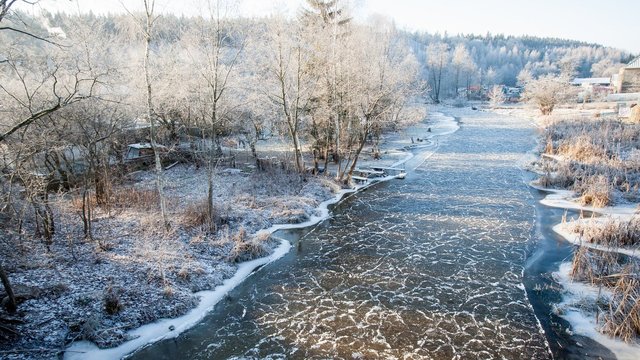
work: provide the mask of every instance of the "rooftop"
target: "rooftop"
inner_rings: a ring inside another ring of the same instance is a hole
[[[594,84],[609,85],[611,82],[611,78],[607,77],[602,77],[598,78],[575,78],[571,83],[574,85],[590,84]]]
[[[640,56],[637,57],[627,64],[626,68],[640,68]]]

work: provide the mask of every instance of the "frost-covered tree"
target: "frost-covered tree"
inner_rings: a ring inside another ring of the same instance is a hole
[[[605,58],[595,63],[591,66],[591,70],[592,76],[597,77],[609,77],[613,75],[618,73],[621,68],[625,66],[623,63],[617,62],[610,58]]]
[[[328,167],[330,148],[333,148],[332,156],[336,163],[340,166],[342,139],[341,133],[347,106],[346,98],[349,75],[352,71],[349,55],[350,42],[353,35],[350,16],[342,1],[309,0],[299,20],[304,29],[303,35],[306,41],[311,47],[312,60],[310,64],[318,80],[312,105],[309,110],[310,122],[309,133],[313,139],[312,151],[315,171],[319,171],[319,160],[324,159],[324,169]]]
[[[199,110],[204,127],[211,138],[207,159],[208,173],[207,210],[210,230],[215,231],[214,189],[213,178],[219,155],[217,137],[231,120],[233,110],[237,107],[237,98],[233,97],[232,83],[237,74],[236,69],[241,55],[245,46],[245,35],[233,28],[228,20],[231,10],[228,3],[220,0],[208,0],[205,5],[208,12],[207,18],[199,17],[190,34],[185,35],[187,51],[190,59],[190,69],[197,74],[197,79],[193,90],[197,93]]]
[[[491,106],[494,108],[501,104],[502,104],[506,101],[506,97],[503,90],[503,86],[499,85],[494,85],[489,92],[488,96]]]
[[[157,123],[158,119],[156,111],[154,109],[153,84],[151,75],[152,71],[151,57],[152,47],[152,43],[155,37],[155,26],[159,17],[156,13],[155,4],[155,0],[142,0],[144,7],[144,13],[140,15],[131,14],[135,21],[143,40],[144,45],[143,60],[142,68],[144,76],[145,116],[150,125],[150,143],[154,154],[156,191],[157,190],[159,197],[160,209],[164,227],[168,230],[170,226],[166,206],[166,201],[164,193],[164,173],[160,156],[160,149],[157,142]]]
[[[570,84],[570,78],[562,75],[544,75],[534,79],[527,80],[524,84],[525,89],[523,97],[526,101],[536,105],[543,115],[547,115],[551,114],[555,107],[559,104],[567,101],[573,97],[575,93],[573,88]]]
[[[436,42],[428,45],[426,52],[429,81],[431,88],[431,97],[434,102],[439,103],[441,99],[441,92],[443,79],[445,78],[450,58],[449,46],[445,43],[440,42]]]
[[[416,95],[420,86],[416,81],[419,65],[402,41],[397,38],[397,32],[392,23],[374,23],[372,26],[359,28],[352,41],[361,46],[353,46],[353,63],[352,86],[348,96],[351,106],[345,118],[345,131],[343,166],[338,167],[337,180],[348,181],[356,167],[359,158],[365,145],[370,139],[377,138],[382,130],[402,126],[402,122],[416,120],[405,112],[407,103]]]
[[[264,69],[265,83],[264,92],[269,101],[279,109],[282,122],[293,147],[294,164],[299,173],[303,173],[305,169],[301,139],[303,124],[312,102],[318,81],[318,77],[311,66],[313,59],[311,52],[304,39],[302,33],[305,29],[297,24],[293,24],[281,19],[273,19],[269,25],[265,40],[267,56],[265,60]]]
[[[468,90],[470,79],[476,67],[475,63],[472,58],[465,45],[463,44],[458,44],[455,48],[452,55],[451,64],[453,68],[454,79],[453,84],[453,93],[457,98],[460,84],[461,75],[467,79],[467,94]]]

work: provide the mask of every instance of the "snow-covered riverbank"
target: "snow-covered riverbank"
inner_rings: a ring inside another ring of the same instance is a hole
[[[572,261],[560,263],[560,269],[553,273],[553,278],[562,288],[562,301],[554,305],[554,313],[568,321],[572,328],[566,332],[588,337],[603,345],[620,359],[637,359],[640,350],[634,330],[630,329],[632,338],[626,342],[611,336],[613,328],[619,326],[617,316],[610,313],[623,301],[616,283],[618,277],[623,278],[640,256],[637,240],[636,226],[638,209],[637,197],[633,190],[637,180],[634,152],[636,127],[631,124],[622,124],[613,119],[604,121],[591,112],[565,109],[562,114],[537,120],[545,132],[538,150],[541,154],[540,159],[531,164],[529,168],[541,177],[530,186],[547,194],[540,202],[544,206],[566,210],[562,221],[553,227],[553,231],[576,247]],[[623,173],[625,181],[617,181],[618,173]],[[525,109],[515,111],[532,116]]]

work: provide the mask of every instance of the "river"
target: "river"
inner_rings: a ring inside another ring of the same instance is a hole
[[[295,247],[283,258],[260,269],[236,288],[201,322],[175,339],[162,341],[134,353],[133,359],[225,359],[230,358],[305,359],[314,358],[369,359],[375,358],[450,359],[502,358],[511,359],[583,358],[593,353],[606,358],[612,355],[596,343],[562,333],[567,325],[550,313],[551,305],[560,295],[549,275],[571,252],[571,247],[550,233],[549,226],[562,214],[536,204],[541,195],[526,186],[530,176],[519,167],[524,156],[535,147],[535,128],[529,121],[480,111],[449,109],[461,126],[457,132],[435,138],[438,150],[416,150],[416,156],[404,164],[409,171],[406,179],[381,183],[346,199],[333,208],[331,218],[310,229],[281,231],[276,235],[291,241]]]

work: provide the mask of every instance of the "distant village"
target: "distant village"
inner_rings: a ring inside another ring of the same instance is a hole
[[[620,69],[618,73],[608,77],[592,77],[586,78],[576,77],[571,81],[571,85],[577,88],[576,95],[577,93],[576,102],[581,103],[604,102],[611,103],[617,113],[619,118],[624,119],[628,119],[631,115],[634,108],[640,101],[640,55],[626,65]],[[520,102],[523,91],[522,87],[501,86],[505,101],[509,103],[513,103]],[[468,90],[470,99],[477,100],[488,100],[490,89],[486,86],[470,86]]]
[[[640,56],[634,59],[625,66],[619,70],[618,74],[615,74],[610,77],[592,78],[576,78],[572,81],[572,85],[580,88],[578,96],[578,101],[583,102],[592,102],[599,101],[612,102],[617,104],[617,110],[619,118],[626,118],[630,117],[632,109],[638,104],[640,97]]]

